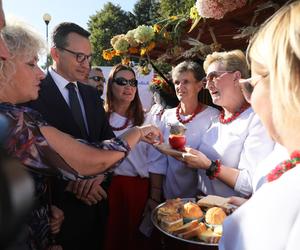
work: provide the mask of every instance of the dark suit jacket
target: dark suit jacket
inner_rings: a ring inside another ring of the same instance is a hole
[[[101,201],[99,205],[89,206],[85,205],[72,194],[64,191],[67,181],[54,179],[52,186],[53,203],[64,210],[65,216],[65,220],[62,227],[59,239],[59,243],[63,245],[64,250],[73,249],[71,250],[82,249],[100,249],[99,242],[101,234],[104,234],[104,228],[106,216],[105,211],[106,202]],[[38,100],[27,103],[27,106],[40,112],[45,120],[51,125],[66,133],[70,134],[76,138],[82,138],[80,130],[73,117],[70,109],[52,78],[49,72],[47,76],[42,82]],[[88,142],[100,141],[114,137],[114,135],[106,117],[99,95],[93,87],[78,83],[78,88],[83,101],[85,111],[88,125],[89,135]]]

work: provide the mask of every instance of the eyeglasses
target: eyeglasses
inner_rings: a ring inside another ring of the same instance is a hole
[[[92,54],[88,55],[83,54],[85,53],[75,52],[74,51],[64,48],[57,48],[65,51],[66,51],[76,56],[76,61],[79,63],[83,63],[86,59],[88,62],[89,63],[90,63],[92,59]]]
[[[100,82],[105,83],[105,78],[104,77],[96,76],[92,76],[87,79],[89,79],[93,80],[97,82]]]
[[[121,78],[115,78],[114,81],[117,85],[124,86],[126,86],[128,84],[133,87],[137,87],[138,83],[139,82],[135,79],[132,79],[128,80],[124,78],[120,77]]]
[[[212,82],[216,79],[219,78],[223,75],[227,73],[233,73],[236,71],[213,71],[209,73],[206,77],[202,78],[202,82],[205,89],[206,87],[207,89],[209,81],[210,82]]]
[[[243,94],[246,100],[250,103],[251,99],[252,91],[253,93],[254,88],[260,81],[261,80],[269,75],[270,74],[266,74],[264,75],[260,75],[246,79],[241,79],[239,80],[239,84],[241,88]]]

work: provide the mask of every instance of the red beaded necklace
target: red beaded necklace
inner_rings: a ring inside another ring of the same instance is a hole
[[[243,105],[242,106],[239,111],[236,112],[231,116],[225,119],[224,116],[225,116],[225,112],[226,111],[222,110],[219,116],[219,122],[223,124],[227,124],[232,122],[234,120],[243,112],[250,106],[248,103]]]
[[[290,157],[291,158],[290,160],[286,160],[281,163],[267,175],[267,177],[268,183],[277,179],[283,174],[287,171],[293,168],[298,164],[300,163],[300,152],[299,150],[293,152]]]
[[[183,124],[185,124],[191,121],[192,121],[193,118],[200,112],[201,112],[202,108],[202,106],[200,103],[195,110],[190,116],[189,118],[185,120],[180,117],[180,112],[179,112],[181,108],[180,104],[179,104],[176,109],[176,117],[179,122]]]
[[[123,130],[128,127],[129,123],[129,118],[127,118],[124,124],[125,125],[123,125],[120,127],[115,127],[110,124],[111,127],[113,131],[119,131]]]

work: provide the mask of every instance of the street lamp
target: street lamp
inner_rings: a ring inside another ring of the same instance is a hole
[[[51,20],[51,15],[47,13],[46,12],[43,16],[43,19],[46,25],[46,36],[47,50],[48,48],[48,26]],[[48,54],[47,52],[46,65],[47,71],[48,69],[49,63]]]

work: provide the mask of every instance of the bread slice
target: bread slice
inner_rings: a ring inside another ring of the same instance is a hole
[[[200,222],[199,225],[194,228],[193,228],[190,230],[180,234],[178,236],[184,239],[191,239],[195,237],[199,237],[197,236],[199,235],[205,231],[206,231],[206,227],[204,223]]]
[[[207,243],[218,243],[221,237],[221,235],[216,233],[213,231],[211,230],[213,229],[208,228],[208,229],[200,234],[198,234],[198,238],[203,241]]]
[[[165,216],[161,218],[160,224],[161,228],[168,232],[171,232],[175,230],[183,225],[183,219],[181,215],[177,214],[172,214],[174,215]]]
[[[228,203],[229,199],[230,198],[225,198],[220,196],[210,195],[207,196],[199,200],[197,203],[200,207],[209,207],[207,208],[214,207],[220,207],[226,210],[232,208],[232,205]]]
[[[172,233],[175,235],[181,234],[189,231],[193,229],[198,226],[199,226],[199,224],[198,220],[194,220],[190,222],[185,224],[182,226],[173,231]]]

